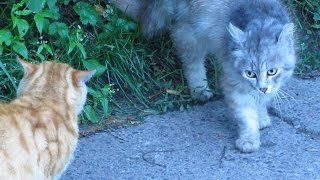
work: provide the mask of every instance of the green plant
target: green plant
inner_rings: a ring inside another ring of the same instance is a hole
[[[101,76],[106,69],[99,61],[91,58],[88,61],[87,52],[85,47],[87,42],[86,37],[89,31],[88,29],[95,30],[99,16],[94,6],[88,2],[64,0],[65,1],[47,0],[23,0],[19,2],[11,1],[1,3],[0,6],[1,13],[0,18],[1,22],[0,27],[0,53],[1,57],[0,64],[0,75],[2,80],[1,97],[7,100],[12,98],[17,87],[17,81],[14,77],[21,77],[22,73],[18,64],[14,60],[16,54],[32,61],[51,59],[71,64],[77,68],[97,69],[96,77]],[[102,90],[104,94],[109,90],[109,96],[105,96],[105,101],[99,100],[86,106],[86,118],[92,122],[97,122],[97,118],[92,115],[87,113],[91,109],[97,110],[103,109],[103,116],[109,115],[111,111],[106,111],[106,103],[111,97],[112,88]],[[93,99],[97,99],[100,94],[91,92],[99,91],[92,89],[90,90]],[[69,9],[67,12],[63,8]],[[67,14],[70,18],[65,18]]]
[[[308,24],[310,24],[310,28],[311,27],[315,29],[320,29],[320,2],[317,0],[289,0],[290,5],[295,6],[295,8],[299,8],[300,12],[301,10],[301,16],[302,14],[303,18],[306,18]]]
[[[22,70],[15,60],[16,53],[34,63],[38,61],[51,60],[67,63],[78,69],[97,69],[97,74],[89,83],[88,100],[81,118],[81,123],[85,124],[98,123],[112,116],[123,116],[123,114],[153,114],[167,111],[173,108],[189,109],[191,101],[187,88],[184,82],[180,64],[175,57],[171,42],[164,38],[147,43],[141,37],[137,24],[129,20],[103,1],[97,0],[84,1],[76,0],[40,0],[23,0],[18,2],[10,1],[0,3],[0,99],[7,101],[14,97],[18,82],[22,75]]]
[[[298,33],[298,37],[299,59],[296,70],[296,74],[302,74],[314,70],[320,70],[320,61],[319,63],[320,55],[320,50],[319,52],[320,44],[320,39],[319,35],[320,29],[320,2],[317,0],[287,0],[287,3],[291,10],[296,23]]]

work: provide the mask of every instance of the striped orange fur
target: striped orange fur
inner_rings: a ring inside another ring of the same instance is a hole
[[[71,158],[77,143],[78,137],[78,129],[77,116],[82,110],[86,99],[87,89],[85,82],[91,78],[95,71],[84,71],[76,70],[64,63],[56,63],[47,61],[38,65],[32,64],[18,58],[24,70],[24,75],[19,85],[17,92],[17,98],[11,102],[6,104],[0,104],[0,179],[5,179],[9,180],[14,179],[34,180],[51,179],[57,179],[67,166]]]

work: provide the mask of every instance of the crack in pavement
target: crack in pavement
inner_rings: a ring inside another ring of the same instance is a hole
[[[221,153],[219,160],[219,167],[220,169],[223,168],[223,163],[225,159],[226,151],[226,146],[224,146]]]
[[[276,109],[272,107],[271,106],[268,110],[269,114],[272,116],[277,117],[284,122],[294,129],[295,129],[297,133],[300,133],[310,137],[313,139],[315,139],[320,140],[320,131],[317,131],[309,129],[306,126],[299,123],[300,124],[295,124],[293,119],[288,117],[282,116],[280,112]]]

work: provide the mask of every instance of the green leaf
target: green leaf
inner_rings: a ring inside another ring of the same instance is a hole
[[[53,54],[53,52],[51,48],[48,44],[44,44],[43,46],[47,52],[49,52],[52,56]]]
[[[44,7],[46,0],[29,0],[27,3],[28,10],[29,8],[31,11],[36,13],[42,10]]]
[[[11,18],[13,26],[13,30],[15,28],[17,23],[16,24],[17,17],[13,15],[12,14]]]
[[[36,54],[36,56],[40,58],[42,61],[45,60],[45,56],[41,54]]]
[[[320,24],[314,24],[310,26],[314,28],[316,29],[320,29]],[[311,34],[312,34],[312,33],[311,32]]]
[[[183,104],[181,104],[180,107],[180,112],[183,112],[185,109]]]
[[[49,35],[52,35],[59,34],[59,36],[63,38],[67,38],[69,33],[69,31],[67,25],[64,23],[59,22],[55,22],[51,24],[50,23],[49,30]]]
[[[160,111],[153,109],[146,109],[142,111],[144,113],[142,114],[149,115],[156,115],[162,113]]]
[[[132,30],[136,29],[137,25],[136,23],[132,22],[128,22],[123,26],[123,30],[126,32],[130,32],[128,31]]]
[[[49,30],[48,34],[51,35],[53,35],[58,34],[59,28],[59,22],[55,22],[49,25]]]
[[[71,0],[63,0],[63,4],[66,5],[68,5],[69,4]]]
[[[7,29],[1,29],[0,32],[0,45],[2,45],[2,42],[6,42],[5,43],[8,47],[11,43],[12,33]]]
[[[47,4],[50,10],[51,9],[56,5],[57,0],[48,0],[47,3]]]
[[[16,19],[16,23],[18,30],[20,38],[21,37],[23,37],[27,32],[29,28],[29,25],[27,21],[23,19],[17,18]]]
[[[107,69],[105,65],[101,65],[98,61],[95,60],[91,60],[87,61],[83,60],[83,63],[86,68],[86,69],[91,70],[95,69],[96,71],[95,75],[93,76],[97,77],[100,77]]]
[[[21,3],[17,3],[13,4],[11,11],[11,12],[15,12],[16,11],[25,4],[23,3],[25,2],[19,2]]]
[[[118,18],[116,21],[116,26],[120,27],[124,25],[126,22],[127,21],[121,18]]]
[[[40,45],[37,50],[36,55],[38,57],[42,60],[46,59],[45,58],[41,53],[43,49],[43,45]]]
[[[110,23],[103,25],[104,30],[108,32],[112,32],[115,28],[114,25],[113,25]]]
[[[98,17],[98,14],[93,6],[87,3],[83,2],[78,2],[74,7],[74,9],[76,12],[80,17],[80,21],[85,25],[89,24],[94,25],[96,25]]]
[[[60,9],[57,7],[59,6],[52,6],[51,8],[47,10],[47,11],[51,12],[54,16],[53,15],[53,19],[58,20],[60,17],[60,11],[59,13]]]
[[[13,44],[13,50],[25,58],[28,58],[28,51],[24,43],[20,42],[17,42]]]
[[[77,43],[76,45],[77,47],[80,51],[84,58],[85,60],[86,58],[86,52],[82,44],[81,43]]]
[[[98,92],[93,89],[89,87],[87,87],[87,90],[88,94],[93,95],[91,96],[96,96],[97,93]]]
[[[39,53],[40,55],[44,47],[42,46],[44,45],[40,45],[37,50],[36,54],[38,55]]]
[[[3,47],[1,43],[0,45],[0,55],[2,55],[3,51]]]
[[[98,123],[99,121],[99,119],[98,119],[96,114],[92,106],[86,105],[84,108],[84,112],[89,121],[93,123]]]
[[[56,20],[60,18],[60,17],[59,13],[51,10],[45,10],[47,9],[40,11],[38,14],[43,17],[54,19]]]
[[[94,76],[98,77],[102,75],[107,69],[105,65],[100,64],[99,61],[98,61],[95,59],[92,59],[88,60],[82,60],[82,62],[85,68],[89,70],[91,70],[95,69],[96,71],[95,75]]]
[[[47,33],[48,33],[49,29],[50,23],[48,19],[44,18],[43,23],[43,31]]]
[[[128,21],[124,19],[118,18],[116,21],[116,26],[121,27],[121,29],[125,32],[129,32],[127,31],[134,30],[137,26],[137,24],[133,22]]]
[[[69,43],[69,45],[67,54],[70,54],[76,46],[76,43],[72,41]]]
[[[101,98],[101,102],[103,109],[104,115],[109,115],[110,110],[109,109],[109,100],[107,98],[103,98],[102,100]]]
[[[14,12],[14,14],[23,16],[31,14],[33,12],[30,10],[21,10],[23,11],[18,10]]]
[[[36,14],[34,17],[34,22],[35,20],[36,26],[37,28],[39,33],[42,34],[43,29],[44,25],[45,18],[42,16],[40,15],[42,14]]]

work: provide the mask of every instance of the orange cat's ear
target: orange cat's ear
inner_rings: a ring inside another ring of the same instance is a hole
[[[96,72],[96,70],[87,71],[83,71],[77,70],[73,73],[73,80],[78,84],[76,85],[80,85],[86,82],[92,78],[92,77]]]
[[[35,65],[31,63],[30,63],[23,59],[18,56],[17,57],[17,61],[20,63],[24,70],[24,74],[26,75],[30,74],[36,70],[37,66],[38,65]]]

